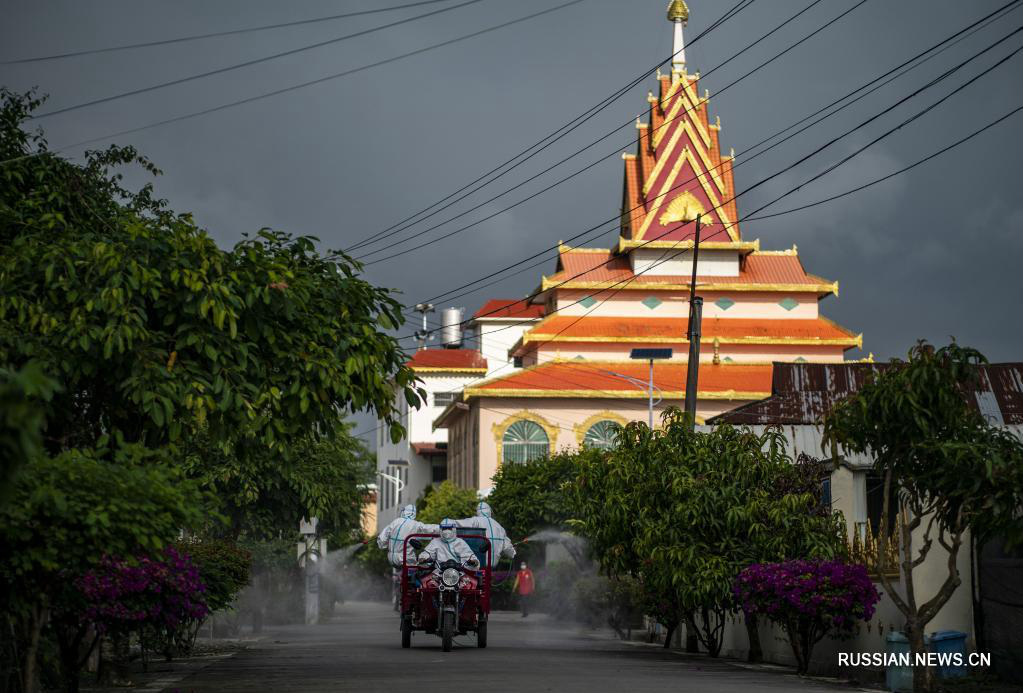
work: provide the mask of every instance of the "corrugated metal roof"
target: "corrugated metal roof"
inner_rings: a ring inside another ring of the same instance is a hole
[[[858,391],[869,378],[890,366],[886,364],[854,363],[819,364],[789,363],[774,363],[772,383],[772,396],[764,400],[748,404],[713,418],[707,423],[758,424],[818,424],[834,405]],[[1023,425],[1023,363],[1002,363],[981,366],[981,379],[970,403],[993,423],[1001,425]]]

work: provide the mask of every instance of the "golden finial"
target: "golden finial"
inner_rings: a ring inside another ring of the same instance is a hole
[[[669,5],[667,11],[667,17],[670,22],[680,21],[684,23],[688,21],[689,17],[689,10],[684,0],[673,0]]]

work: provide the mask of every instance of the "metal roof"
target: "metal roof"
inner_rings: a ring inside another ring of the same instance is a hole
[[[737,424],[818,424],[836,403],[857,392],[872,375],[888,368],[890,364],[854,363],[817,364],[813,363],[779,363],[773,363],[772,394],[769,398],[745,405],[708,420],[708,424],[726,423]],[[993,424],[1014,426],[1023,425],[1023,363],[1000,363],[981,366],[981,380],[969,402]]]

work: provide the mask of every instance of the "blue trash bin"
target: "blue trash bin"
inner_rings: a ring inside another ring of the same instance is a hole
[[[913,689],[913,671],[911,666],[904,666],[892,664],[886,667],[885,676],[887,690],[897,693],[911,693]],[[911,650],[908,639],[902,632],[889,632],[886,638],[886,652],[890,654],[909,654]]]
[[[966,641],[967,634],[959,631],[937,631],[930,634],[931,651],[938,653],[939,657],[943,654],[950,655],[959,654],[959,664],[951,660],[941,663],[940,658],[936,676],[941,679],[959,678],[967,676],[968,670],[967,664]]]

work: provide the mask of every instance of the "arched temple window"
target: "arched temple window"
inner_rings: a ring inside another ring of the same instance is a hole
[[[502,442],[503,462],[524,462],[546,456],[549,451],[549,440],[547,434],[541,426],[529,420],[519,420],[510,425],[504,433]]]
[[[616,437],[620,426],[617,422],[609,420],[602,420],[593,424],[586,432],[583,439],[583,445],[603,449],[609,449],[615,447],[616,443]]]

